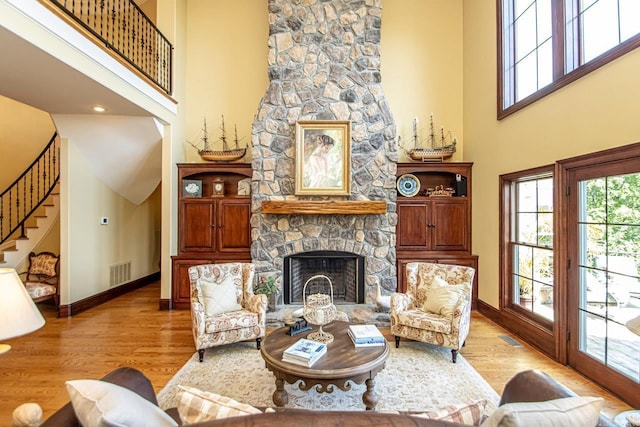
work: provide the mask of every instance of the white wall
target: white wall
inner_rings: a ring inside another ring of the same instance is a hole
[[[61,233],[68,258],[68,270],[64,272],[67,279],[65,287],[68,292],[62,292],[60,304],[67,304],[81,300],[109,289],[109,269],[111,265],[131,261],[131,273],[132,279],[144,277],[157,271],[159,239],[159,202],[156,190],[153,197],[138,206],[128,201],[114,192],[95,175],[84,157],[71,140],[63,139],[63,156],[64,179],[62,183],[66,201],[61,211],[63,227]],[[109,217],[109,225],[100,225],[100,217]]]

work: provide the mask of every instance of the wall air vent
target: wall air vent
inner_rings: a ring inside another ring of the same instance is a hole
[[[117,264],[110,266],[110,278],[109,282],[111,287],[117,286],[130,281],[131,279],[131,260],[123,263]]]

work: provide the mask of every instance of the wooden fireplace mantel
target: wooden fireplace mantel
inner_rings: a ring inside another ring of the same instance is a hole
[[[346,200],[340,201],[336,200],[324,201],[292,200],[287,201],[264,201],[262,204],[262,214],[304,214],[315,215],[338,214],[369,215],[386,214],[386,201],[364,201]]]

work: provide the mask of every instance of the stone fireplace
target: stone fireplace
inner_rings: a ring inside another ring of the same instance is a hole
[[[270,83],[259,105],[252,127],[253,156],[252,203],[252,260],[256,266],[258,281],[270,276],[276,277],[280,290],[279,303],[285,296],[285,260],[288,264],[300,254],[317,251],[352,254],[362,259],[362,301],[358,295],[353,303],[374,304],[378,284],[384,292],[395,291],[397,285],[395,244],[396,206],[396,191],[395,187],[397,156],[395,123],[382,89],[380,66],[381,0],[269,0],[268,72]],[[349,120],[351,128],[351,196],[295,196],[295,125],[298,120]],[[263,214],[261,205],[266,201],[382,201],[386,203],[386,214],[327,213],[322,211],[288,214]]]
[[[329,286],[331,286],[335,304],[353,304],[364,303],[364,257],[353,253],[334,251],[312,251],[288,256],[284,258],[283,279],[283,298],[285,304],[303,304],[303,292],[306,284],[307,290],[306,295],[319,292],[329,294]],[[313,279],[319,275],[326,276]]]

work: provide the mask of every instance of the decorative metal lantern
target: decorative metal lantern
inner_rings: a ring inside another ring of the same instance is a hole
[[[331,280],[326,275],[315,275],[306,280],[303,290],[303,316],[310,324],[319,325],[318,331],[310,333],[307,337],[307,339],[327,344],[332,342],[334,338],[332,334],[323,331],[323,326],[333,321],[336,317],[337,310],[333,302],[333,288]],[[312,294],[306,297],[306,287],[311,281],[319,278],[326,279],[329,283],[330,295],[320,293]]]

